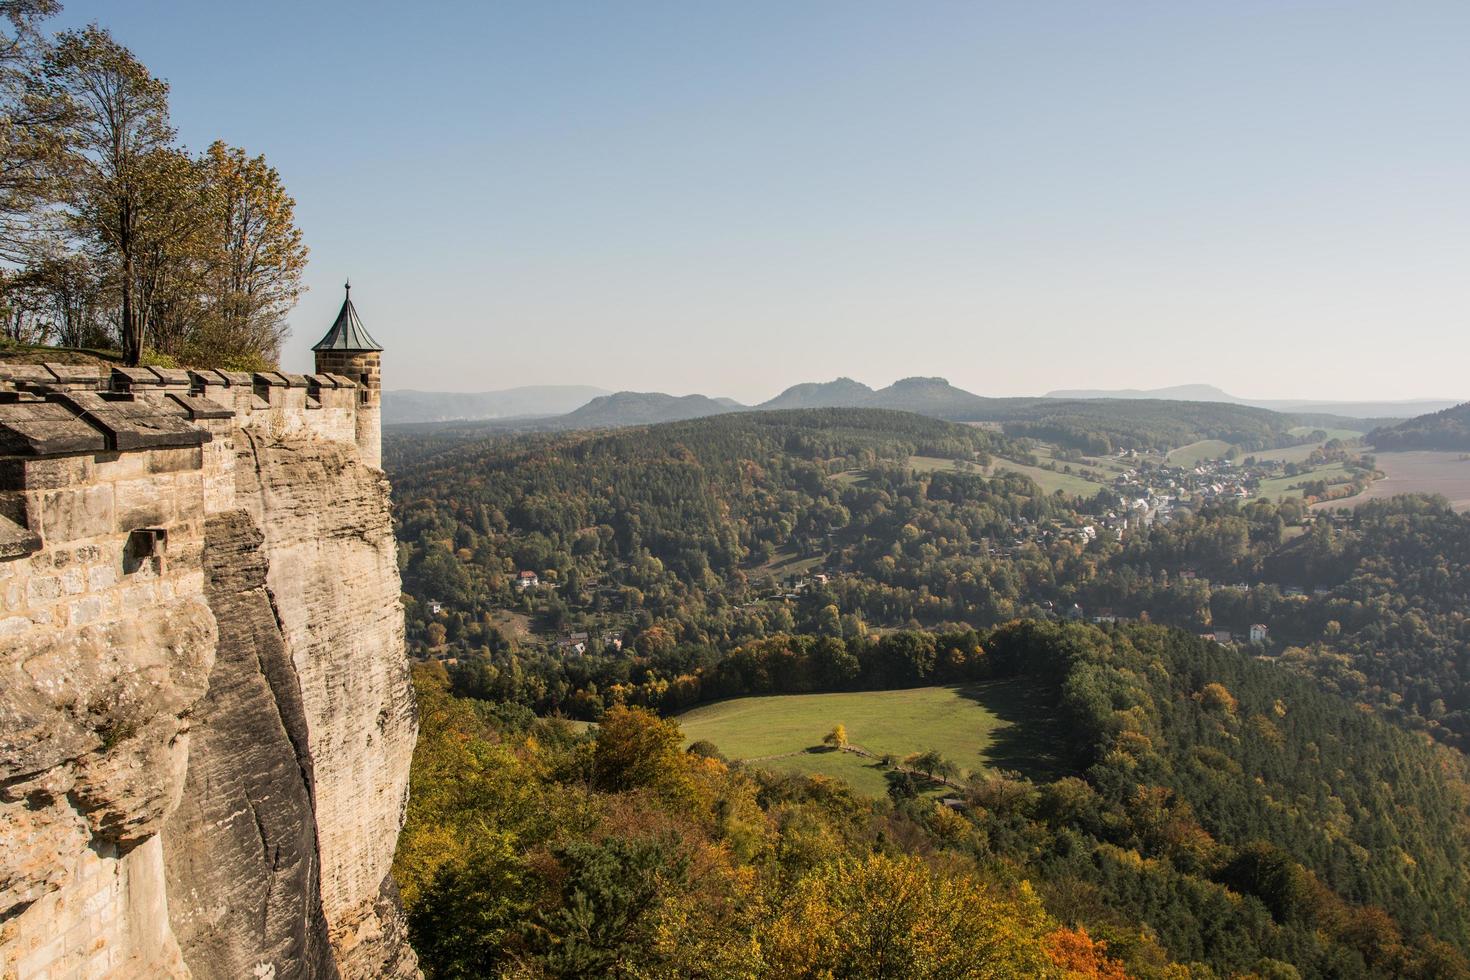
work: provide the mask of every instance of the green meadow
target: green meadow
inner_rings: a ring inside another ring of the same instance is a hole
[[[849,743],[879,756],[889,754],[898,758],[933,749],[957,766],[964,776],[988,767],[1017,770],[1034,775],[1054,774],[1061,766],[1056,754],[1058,740],[1050,721],[1050,698],[1045,690],[1029,682],[1005,680],[971,685],[897,690],[746,697],[701,706],[676,717],[688,741],[706,740],[717,745],[727,757],[782,772],[822,775],[842,779],[859,792],[874,796],[883,795],[887,785],[882,765],[854,753],[831,751],[820,744],[823,736],[839,723],[846,727]]]

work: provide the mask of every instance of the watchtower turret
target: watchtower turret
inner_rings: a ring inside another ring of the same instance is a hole
[[[381,468],[381,347],[367,332],[351,300],[349,280],[342,306],[332,327],[314,347],[316,374],[332,373],[346,376],[358,382],[359,390],[356,417],[356,441],[363,461],[375,468]]]

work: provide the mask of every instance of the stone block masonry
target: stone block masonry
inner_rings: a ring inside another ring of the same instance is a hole
[[[347,375],[246,374],[133,369],[106,374],[70,366],[0,364],[0,977],[416,977],[387,874],[404,809],[416,720],[408,676],[386,481],[362,451],[361,387]]]

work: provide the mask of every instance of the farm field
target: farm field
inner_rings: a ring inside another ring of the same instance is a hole
[[[1275,500],[1287,497],[1302,497],[1302,490],[1292,488],[1302,483],[1317,480],[1324,480],[1330,485],[1335,482],[1344,482],[1346,478],[1344,464],[1337,462],[1318,467],[1296,476],[1284,476],[1262,481],[1255,496]]]
[[[1105,485],[1076,475],[1052,471],[1019,463],[998,457],[988,472],[993,473],[1004,470],[1024,474],[1036,482],[1046,493],[1050,494],[1060,490],[1067,494],[1090,497]]]
[[[784,549],[775,553],[766,564],[756,567],[751,571],[752,576],[768,574],[779,577],[793,574],[798,575],[805,574],[821,564],[823,560],[822,556],[802,557],[794,551]]]
[[[1035,446],[1034,453],[1043,464],[1054,464],[1060,467],[1070,465],[1075,471],[1086,470],[1093,470],[1103,477],[1109,480],[1130,468],[1127,464],[1113,457],[1092,457],[1086,456],[1073,460],[1059,459],[1056,454],[1056,447],[1045,443]]]
[[[916,455],[909,458],[908,465],[911,469],[917,472],[950,471],[955,469],[955,462],[953,458],[942,458]]]
[[[1312,443],[1296,446],[1251,452],[1246,454],[1262,461],[1273,460],[1288,463],[1292,462],[1303,463],[1322,443]]]
[[[1067,494],[1091,497],[1104,485],[1077,475],[1051,471],[998,457],[989,469],[976,468],[974,472],[989,476],[1001,471],[1009,471],[1023,474],[1034,480],[1046,494],[1050,494],[1060,490]],[[954,459],[915,455],[909,458],[908,467],[917,472],[955,471]],[[853,485],[861,483],[865,477],[862,470],[850,470],[835,475],[831,478],[843,485]],[[1085,464],[1071,464],[1075,466],[1089,466],[1100,465],[1089,462]]]
[[[1114,477],[1134,468],[1125,462],[1113,457],[1101,457],[1083,456],[1082,465]]]
[[[1223,458],[1233,447],[1231,443],[1221,440],[1212,439],[1200,441],[1183,446],[1170,452],[1167,457],[1167,462],[1175,466],[1192,467],[1206,460]]]
[[[887,790],[883,769],[873,761],[852,753],[823,750],[820,739],[839,722],[846,727],[850,743],[876,754],[901,757],[933,748],[967,774],[989,766],[1039,774],[1057,771],[1059,761],[1052,755],[1058,740],[1049,733],[1047,692],[1028,682],[1004,680],[966,686],[934,687],[900,690],[747,697],[701,706],[676,717],[688,741],[709,740],[732,760],[741,759],[775,771],[823,775],[844,780],[862,794],[881,797]]]
[[[1365,491],[1353,497],[1316,504],[1313,509],[1352,508],[1368,500],[1410,493],[1437,494],[1446,497],[1457,512],[1470,511],[1470,462],[1459,452],[1414,451],[1410,452],[1388,452],[1375,454],[1377,468],[1385,474],[1383,479],[1374,481]]]

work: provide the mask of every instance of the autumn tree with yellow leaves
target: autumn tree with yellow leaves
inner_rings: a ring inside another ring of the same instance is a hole
[[[169,117],[169,86],[105,29],[95,24],[47,38],[40,24],[60,7],[51,0],[16,0],[0,8],[9,32],[0,35],[0,254],[16,267],[0,276],[0,303],[12,341],[116,344],[129,365],[157,355],[198,366],[257,369],[274,366],[286,331],[285,318],[300,296],[307,249],[279,173],[260,156],[217,142],[196,158],[179,145]]]

